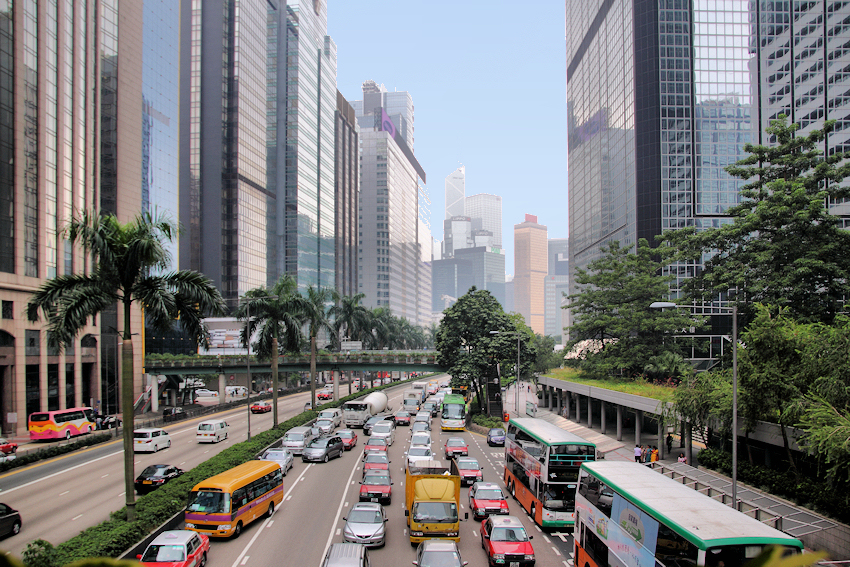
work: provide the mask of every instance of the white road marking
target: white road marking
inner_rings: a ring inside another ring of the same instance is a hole
[[[123,450],[122,450],[86,462],[43,477],[7,490],[0,490],[4,495],[35,484],[57,476],[78,468],[89,465],[112,456],[123,455]]]
[[[184,462],[178,463],[181,465],[185,464],[186,461],[182,461]]]
[[[140,464],[141,462],[142,461],[138,460],[133,464]]]
[[[290,494],[287,498],[286,496],[286,500],[288,501],[290,500],[292,496]]]
[[[344,505],[345,508],[348,508],[349,506],[349,502],[346,501]]]
[[[270,528],[273,525],[274,521],[275,520],[270,520],[267,525],[266,527]]]
[[[336,536],[340,535],[341,531],[341,529],[339,528],[337,528],[335,534]]]
[[[109,476],[109,473],[106,474],[101,476],[101,478],[105,478]]]
[[[566,567],[571,567],[571,563],[568,563],[568,561],[564,560],[563,563]]]
[[[538,532],[542,533],[542,531],[540,527],[536,524],[534,524],[534,526],[537,530]]]
[[[77,519],[78,519],[83,516],[83,514],[79,514],[81,515],[78,515],[72,518],[72,521],[76,520]]]
[[[559,550],[554,546],[552,546],[552,548],[556,555],[561,556],[561,554]]]
[[[122,497],[126,495],[126,491],[124,491],[118,494],[119,497]]]
[[[60,495],[58,496],[63,496],[69,493],[71,491],[67,491],[60,493]]]
[[[249,556],[244,556],[241,562],[240,561],[240,565],[245,565],[249,559]]]
[[[347,504],[344,500],[344,495],[340,501],[340,505],[338,509],[334,520],[332,525],[337,525],[341,516],[343,508],[343,504]],[[325,546],[320,557],[324,557],[327,551],[330,546],[334,536],[334,530],[332,529],[329,533],[327,541]],[[356,465],[352,469],[349,478],[349,482],[353,479],[354,473],[359,469]]]
[[[545,535],[542,536],[547,543],[551,544],[551,540]]]

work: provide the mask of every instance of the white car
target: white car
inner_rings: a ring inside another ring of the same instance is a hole
[[[195,394],[200,397],[216,397],[220,394],[218,392],[203,388],[195,390]]]
[[[417,462],[432,460],[433,456],[429,447],[421,446],[411,446],[406,454],[406,461],[408,469]]]
[[[395,438],[395,427],[392,421],[380,421],[373,426],[371,432],[371,438],[382,438],[386,440],[388,445],[392,445]]]
[[[161,449],[168,449],[171,445],[171,441],[168,432],[163,429],[157,428],[145,428],[134,430],[134,452],[157,452]]]
[[[427,432],[417,432],[411,435],[410,442],[410,446],[417,446],[415,445],[430,447],[432,442],[431,435]]]

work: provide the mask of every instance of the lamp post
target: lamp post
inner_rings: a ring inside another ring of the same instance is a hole
[[[241,297],[246,305],[246,334],[247,356],[247,394],[246,398],[247,404],[247,439],[251,440],[251,407],[250,400],[252,380],[250,362],[251,350],[250,308],[251,302],[261,299],[277,299],[279,296],[261,296],[259,297]],[[273,396],[276,397],[277,393],[276,389],[277,385],[275,383],[273,386],[274,391]],[[277,348],[276,341],[273,341],[274,348]],[[276,352],[273,354],[276,356]]]
[[[732,494],[733,506],[737,511],[737,464],[738,458],[737,413],[738,415],[737,406],[738,379],[737,364],[737,348],[738,344],[737,335],[737,305],[733,305],[731,308],[727,307],[713,308],[724,310],[724,314],[731,314],[733,319],[732,345],[733,351],[733,374],[732,383],[733,389],[732,412],[732,431],[733,435],[732,456]],[[671,307],[679,308],[684,307],[672,302],[653,302],[649,308],[660,309]]]
[[[521,334],[518,332],[490,331],[490,334],[497,335],[497,334],[514,335],[517,337],[517,372],[515,387],[515,411],[519,417],[519,394],[520,366],[520,342]]]

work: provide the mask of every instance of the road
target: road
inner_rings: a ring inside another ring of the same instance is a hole
[[[306,465],[298,459],[284,480],[285,500],[272,517],[247,526],[239,540],[213,540],[208,567],[278,567],[283,551],[286,565],[319,565],[329,544],[342,541],[343,518],[358,499],[363,441],[362,430],[356,430],[359,438],[355,449],[330,462]],[[0,547],[18,556],[29,541],[41,538],[56,544],[66,540],[85,528],[101,522],[124,504],[121,444],[117,441],[105,444],[0,476],[0,500],[20,509],[25,523],[21,533],[0,543]],[[166,426],[172,438],[172,447],[156,454],[137,454],[136,473],[149,464],[163,462],[189,469],[231,444],[245,439],[247,432],[246,409],[221,413],[231,426],[230,439],[217,445],[198,445],[193,435],[199,419]],[[414,558],[414,549],[409,542],[404,514],[404,457],[408,436],[407,427],[400,427],[394,444],[389,451],[394,484],[392,505],[388,506],[387,545],[371,552],[372,566],[379,567],[402,564]],[[570,567],[571,536],[542,533],[526,515],[518,503],[509,499],[511,513],[522,519],[533,539],[538,565]],[[465,431],[462,435],[469,441],[470,452],[484,467],[484,480],[496,482],[503,486],[503,448],[489,448],[483,436]],[[480,524],[470,519],[461,523],[460,552],[470,566],[486,565],[486,556],[480,546]],[[309,392],[281,398],[280,421],[301,412]],[[252,415],[251,426],[253,434],[271,427],[271,415]],[[448,433],[441,434],[437,417],[432,430],[433,450],[439,455]],[[404,386],[387,390],[391,408],[399,408]],[[461,516],[468,511],[468,488],[462,488]]]

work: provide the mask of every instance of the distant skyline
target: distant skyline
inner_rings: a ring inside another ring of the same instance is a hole
[[[408,3],[385,0],[328,0],[328,32],[337,46],[337,86],[348,101],[362,99],[362,83],[370,78],[390,90],[409,91],[415,106],[415,155],[427,174],[427,187],[431,202],[429,219],[434,239],[443,240],[444,178],[462,164],[466,170],[466,196],[488,193],[503,197],[502,220],[507,274],[514,274],[513,225],[523,223],[525,213],[537,215],[539,223],[547,226],[549,238],[568,238],[567,187],[567,139],[566,74],[563,2],[541,2],[528,7],[505,1],[485,1]]]

